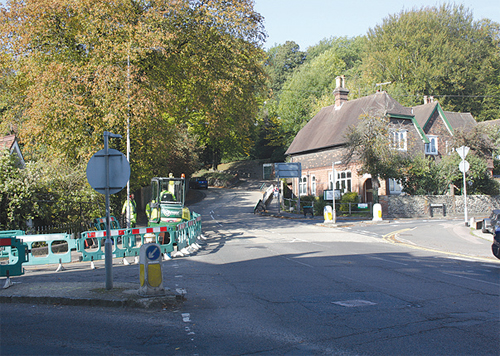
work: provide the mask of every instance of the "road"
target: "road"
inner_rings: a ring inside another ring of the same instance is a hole
[[[253,215],[253,207],[260,196],[258,191],[244,186],[236,189],[209,188],[204,200],[191,207],[203,215],[204,247],[192,256],[163,262],[164,286],[185,291],[187,300],[179,310],[144,311],[53,306],[2,305],[2,354],[58,354],[114,354],[223,355],[498,355],[500,351],[500,265],[494,260],[468,258],[413,247],[404,243],[394,243],[384,237],[393,226],[334,228],[318,226],[307,220],[299,221]],[[5,329],[14,336],[9,344],[5,342]],[[411,233],[416,234],[425,227],[417,226]],[[437,223],[433,234],[440,234]]]

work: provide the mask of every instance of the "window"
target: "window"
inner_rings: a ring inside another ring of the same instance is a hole
[[[336,187],[336,189],[341,191],[341,193],[351,192],[352,184],[352,175],[351,171],[344,171],[340,172],[337,172]]]
[[[392,195],[401,194],[402,192],[402,186],[401,181],[393,179],[389,179],[389,194]]]
[[[429,141],[430,142],[425,144],[425,154],[432,155],[437,155],[438,153],[438,137],[436,136],[428,136]]]
[[[311,195],[316,196],[316,178],[313,174],[313,176],[311,176]]]
[[[299,181],[299,195],[307,195],[307,178],[306,176],[302,176]]]
[[[334,173],[330,172],[328,174],[328,189],[333,190],[333,174]]]
[[[406,151],[407,149],[407,130],[401,130],[397,131],[391,131],[391,147],[398,150],[402,151]]]

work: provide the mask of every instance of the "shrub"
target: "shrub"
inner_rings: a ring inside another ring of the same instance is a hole
[[[343,195],[341,199],[340,211],[345,212],[349,212],[349,203],[354,204],[360,203],[359,202],[359,198],[358,193],[354,192],[348,192]]]

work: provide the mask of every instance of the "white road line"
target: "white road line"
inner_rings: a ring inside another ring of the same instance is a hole
[[[407,266],[409,265],[404,263],[399,262],[386,259],[378,257],[371,256],[372,259],[376,259],[381,260],[388,262],[392,262],[393,263],[402,265]]]
[[[463,276],[458,275],[450,273],[444,272],[440,272],[446,275],[454,276],[455,277],[462,278],[478,282],[480,282],[493,285],[496,286],[500,286],[500,284],[496,283],[494,283],[477,279]]]

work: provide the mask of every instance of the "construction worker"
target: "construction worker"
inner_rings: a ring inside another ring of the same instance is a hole
[[[134,194],[130,194],[129,199],[130,200],[125,201],[122,210],[122,216],[125,215],[125,220],[127,224],[127,227],[135,227],[136,223],[137,214],[136,209],[136,203],[134,199]]]
[[[159,208],[152,208],[151,204],[152,205],[156,203],[156,200],[152,200],[152,201],[147,203],[145,210],[145,212],[149,221],[154,221],[158,219],[158,214]]]
[[[167,202],[176,201],[176,198],[173,192],[169,190],[163,190],[160,194],[160,200],[163,202]]]

